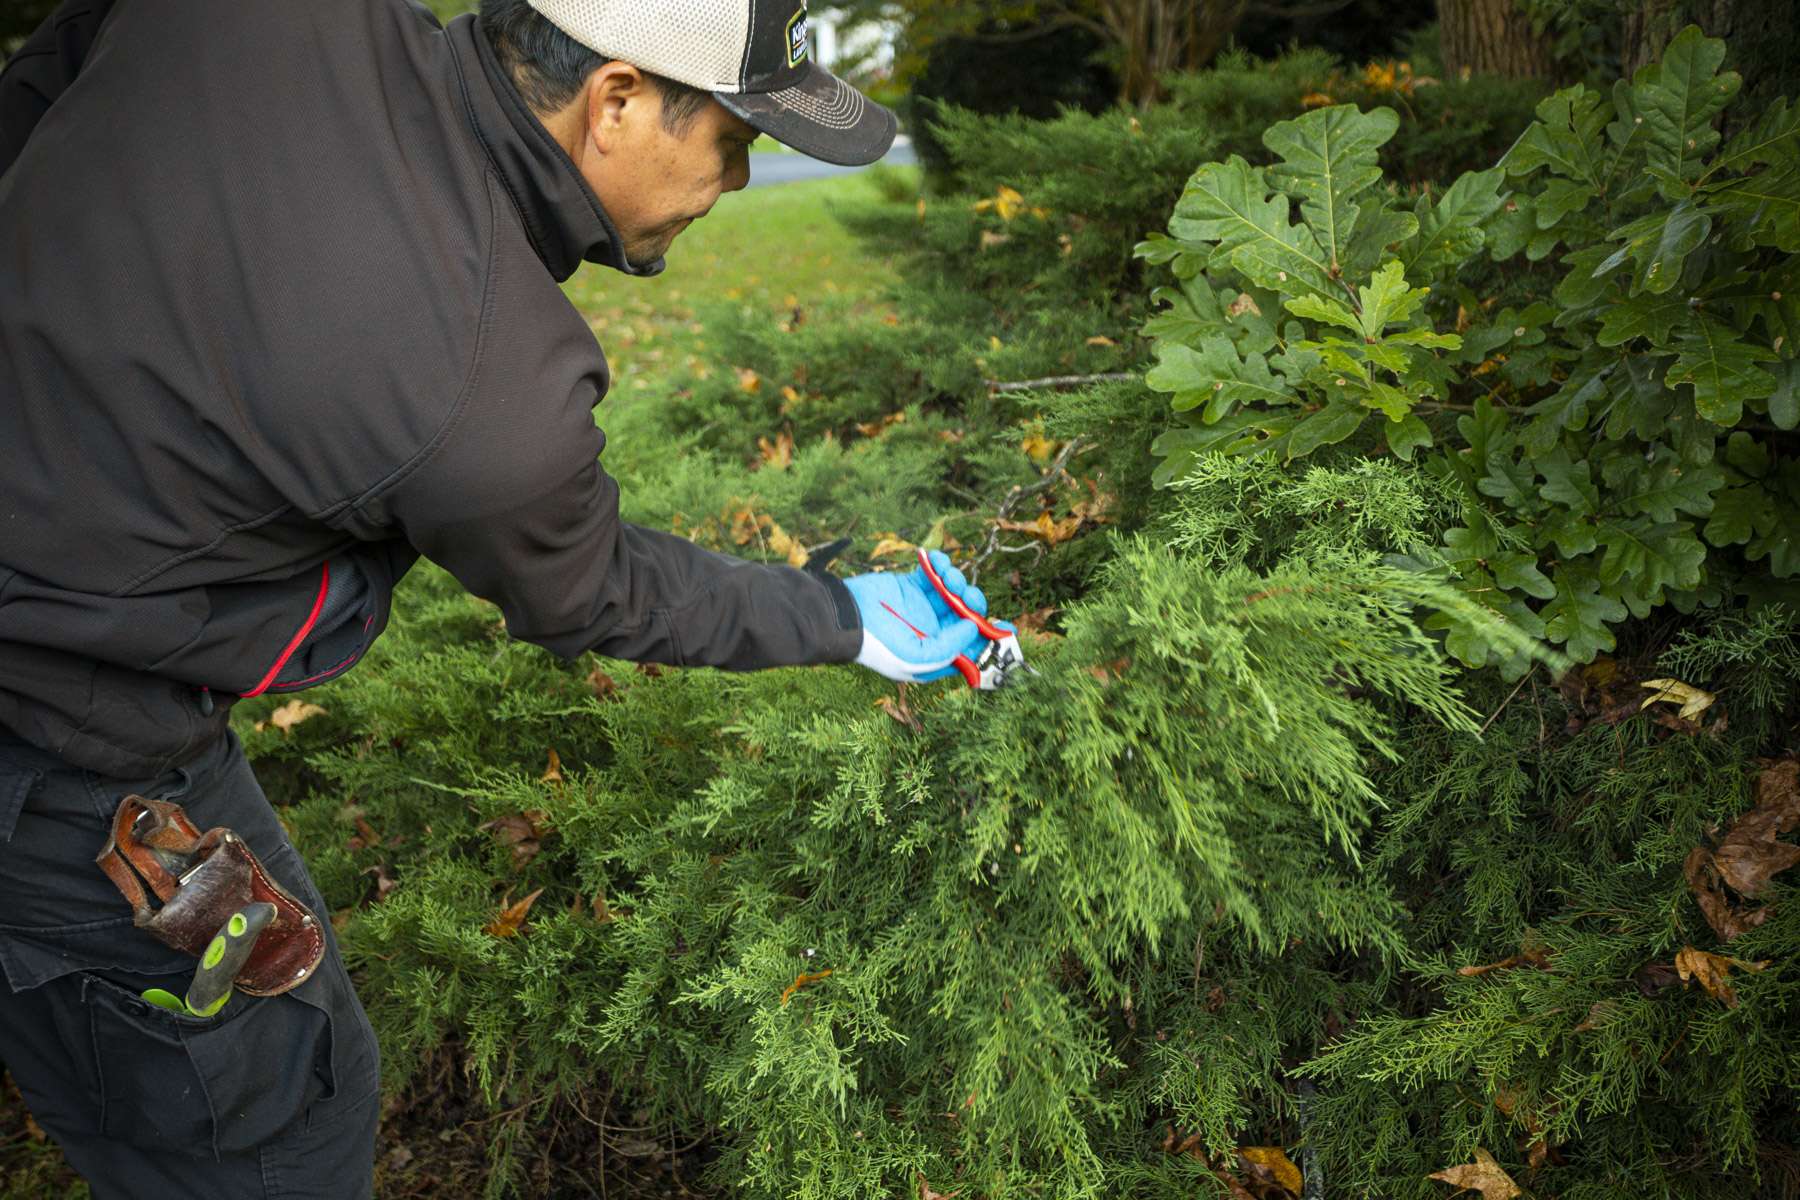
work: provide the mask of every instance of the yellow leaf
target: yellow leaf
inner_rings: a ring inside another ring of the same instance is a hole
[[[564,778],[560,769],[560,758],[553,746],[548,750],[548,760],[546,769],[540,777],[541,782],[564,783]]]
[[[1713,704],[1716,698],[1713,694],[1671,678],[1642,681],[1641,687],[1659,689],[1639,706],[1641,710],[1661,701],[1680,704],[1679,716],[1692,721]]]
[[[1297,1195],[1302,1191],[1303,1183],[1301,1172],[1286,1155],[1282,1147],[1275,1146],[1262,1147],[1239,1147],[1237,1153],[1249,1162],[1268,1171],[1279,1186]]]
[[[999,529],[1025,533],[1038,538],[1053,546],[1068,540],[1080,529],[1082,517],[1072,516],[1059,521],[1046,511],[1039,513],[1035,520],[1028,522],[1001,520],[994,522]]]
[[[766,539],[769,549],[783,557],[789,565],[799,567],[806,563],[808,555],[804,547],[789,535],[777,524],[770,520]]]
[[[532,905],[545,889],[539,888],[515,904],[508,907],[483,929],[492,936],[504,938],[516,936],[520,930]]]
[[[799,304],[799,300],[795,294],[790,293],[785,295],[782,302],[782,306],[788,308],[796,308]]]
[[[995,335],[990,335],[989,342],[990,349],[996,351],[1002,348],[1003,342]]]
[[[784,400],[788,404],[792,404],[798,402],[800,395],[798,391],[791,385],[784,385],[781,390],[781,394]]]
[[[1330,105],[1335,102],[1330,95],[1320,92],[1314,91],[1302,95],[1301,102],[1303,107],[1308,109]]]
[[[754,393],[760,390],[761,384],[760,376],[754,369],[746,368],[738,368],[736,372],[739,387],[743,392]]]
[[[988,230],[981,230],[979,238],[979,248],[984,251],[998,245],[1002,245],[1010,240],[1010,235],[1003,233],[998,233]]]
[[[285,734],[291,732],[292,728],[315,716],[323,715],[327,712],[322,707],[295,699],[276,708],[265,722],[258,722],[254,727],[259,730],[271,726],[280,730]]]
[[[926,200],[922,197],[917,200],[916,209],[918,220],[923,221],[926,214]]]
[[[1730,1007],[1735,1007],[1738,1002],[1728,978],[1731,967],[1750,972],[1759,972],[1769,965],[1769,961],[1750,962],[1737,958],[1713,954],[1690,946],[1679,950],[1674,961],[1680,979],[1685,982],[1692,978],[1710,994]]]
[[[896,533],[882,536],[871,552],[871,557],[878,558],[891,555],[912,553],[916,548],[914,544],[898,537]]]
[[[782,431],[773,442],[765,437],[759,437],[757,442],[762,464],[766,467],[782,471],[791,465],[795,446],[794,439],[790,433]]]
[[[1089,346],[1112,346],[1117,345],[1115,341],[1109,337],[1102,335],[1089,336],[1084,343]]]
[[[1452,1184],[1460,1190],[1475,1190],[1480,1192],[1484,1200],[1508,1200],[1520,1194],[1519,1188],[1486,1150],[1477,1148],[1475,1162],[1451,1167],[1431,1174],[1429,1178]]]
[[[1023,205],[1023,198],[1021,194],[1012,188],[1001,185],[997,191],[994,204],[995,210],[1004,221],[1010,221]]]
[[[1054,440],[1034,432],[1023,439],[1022,448],[1035,463],[1046,464],[1052,459],[1059,448],[1059,443]]]

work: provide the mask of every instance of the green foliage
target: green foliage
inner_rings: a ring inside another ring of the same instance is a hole
[[[1719,71],[1724,45],[1690,29],[1671,42],[1666,57],[1604,96],[1580,85],[1549,96],[1499,167],[1463,175],[1439,195],[1408,203],[1381,182],[1375,155],[1398,126],[1393,112],[1336,105],[1271,127],[1263,139],[1280,161],[1261,171],[1237,157],[1202,165],[1191,178],[1163,237],[1142,243],[1140,256],[1171,265],[1179,286],[1155,293],[1166,307],[1144,327],[1157,344],[1158,364],[1146,377],[1188,421],[1159,439],[1160,480],[1176,479],[1202,454],[1221,452],[1293,460],[1335,443],[1376,444],[1404,459],[1429,446],[1428,465],[1462,490],[1466,513],[1433,556],[1474,596],[1583,661],[1615,646],[1614,625],[1667,603],[1689,608],[1790,593],[1800,564],[1791,533],[1800,519],[1800,470],[1783,435],[1800,423],[1793,252],[1800,247],[1800,109],[1779,101],[1724,145],[1712,124],[1737,91],[1737,76]],[[1550,299],[1502,307],[1458,282],[1458,272],[1484,250],[1497,261],[1545,261],[1560,246],[1565,267]],[[1470,666],[1498,660],[1514,675],[1525,667],[1445,618],[1453,651]]]
[[[1770,919],[1723,943],[1697,908],[1683,865],[1748,809],[1758,759],[1793,747],[1800,638],[1793,607],[1735,604],[1635,628],[1616,655],[1552,684],[1537,629],[1589,651],[1627,614],[1579,520],[1540,531],[1522,507],[1538,501],[1758,537],[1751,483],[1695,489],[1687,469],[1620,501],[1604,464],[1669,435],[1610,428],[1611,394],[1570,395],[1587,416],[1528,453],[1539,405],[1587,354],[1659,361],[1656,388],[1683,354],[1704,369],[1684,286],[1654,291],[1657,235],[1613,233],[1669,204],[1657,198],[1605,217],[1540,165],[1541,193],[1508,195],[1502,168],[1408,195],[1386,183],[1399,145],[1427,133],[1414,116],[1302,107],[1284,67],[1201,80],[1222,138],[1168,237],[1144,248],[1176,276],[1146,329],[1160,362],[1132,337],[1148,303],[1129,250],[1150,185],[1090,178],[1107,162],[1164,163],[1125,123],[970,124],[968,145],[1014,162],[968,194],[855,214],[905,277],[893,294],[708,306],[642,329],[601,416],[630,517],[745,555],[780,557],[757,513],[807,545],[850,533],[853,570],[881,535],[955,540],[966,564],[1014,487],[1058,517],[1075,496],[1112,498],[1105,523],[985,561],[980,579],[1001,616],[1040,608],[1025,648],[1043,674],[1017,690],[976,696],[952,682],[902,691],[846,667],[734,676],[555,661],[505,639],[497,613],[430,568],[405,581],[394,626],[359,671],[311,696],[327,710],[287,733],[252,727],[278,700],[241,704],[238,727],[336,913],[395,1088],[436,1088],[447,1050],[488,1109],[489,1195],[534,1194],[525,1163],[556,1116],[606,1121],[601,1138],[704,1144],[715,1193],[743,1197],[1185,1198],[1221,1194],[1238,1146],[1283,1146],[1319,1194],[1425,1200],[1448,1192],[1428,1175],[1487,1151],[1534,1196],[1733,1198],[1775,1187],[1799,1146],[1794,979],[1800,908],[1784,874],[1757,897]],[[1198,453],[1160,490],[1147,485],[1173,396],[1202,433],[1251,412],[1292,423],[1235,454]],[[1651,303],[1632,322],[1598,309],[1564,328],[1547,296],[1564,244],[1625,254],[1587,304]],[[1784,462],[1776,394],[1710,434],[1717,469],[1760,481]],[[1735,977],[1735,1006],[1670,976],[1683,949],[1771,963]],[[1701,725],[1642,705],[1654,675],[1713,694]],[[639,383],[645,346],[705,356],[672,385]],[[1154,375],[1016,392],[987,382],[1142,367]],[[1704,191],[1711,228],[1686,267],[1724,253],[1711,238],[1773,219],[1722,215]],[[1080,436],[1069,480],[1045,479],[1046,449]],[[1454,666],[1477,655],[1533,669],[1517,681]],[[1729,157],[1736,135],[1669,172],[1706,172]],[[1761,162],[1719,170],[1698,188],[1767,174]],[[516,935],[490,923],[536,893]],[[1542,211],[1558,244],[1530,248]],[[1335,405],[1356,427],[1315,426]]]

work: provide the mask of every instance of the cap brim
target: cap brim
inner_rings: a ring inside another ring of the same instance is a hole
[[[759,130],[809,156],[839,165],[858,166],[874,162],[888,152],[897,132],[896,116],[815,63],[810,65],[799,84],[780,90],[762,93],[713,93],[723,106]]]

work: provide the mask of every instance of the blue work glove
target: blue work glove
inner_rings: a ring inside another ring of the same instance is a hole
[[[959,655],[978,656],[986,642],[973,621],[956,616],[919,566],[911,571],[856,575],[844,581],[860,612],[864,634],[863,647],[854,661],[888,678],[904,682],[925,682],[955,674],[954,659]],[[986,616],[987,599],[941,551],[930,551],[929,558],[940,578],[975,613]]]

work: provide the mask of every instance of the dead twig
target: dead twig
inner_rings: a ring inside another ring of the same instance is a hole
[[[994,523],[990,525],[987,538],[981,550],[974,556],[965,572],[969,583],[975,583],[981,566],[997,551],[1022,552],[1024,548],[1001,547],[999,543],[999,522],[1011,520],[1021,502],[1049,489],[1066,476],[1068,463],[1075,454],[1091,445],[1083,435],[1077,435],[1066,444],[1039,479],[1029,484],[1016,486],[1010,490],[1001,503]]]
[[[1095,374],[1054,376],[1015,381],[983,380],[991,393],[1015,392],[1042,389],[1064,390],[1098,382],[1121,382],[1136,379],[1138,375],[1127,372],[1108,372]]]
[[[1536,664],[1522,678],[1512,691],[1500,705],[1487,719],[1479,729],[1477,734],[1478,738],[1484,736],[1487,731],[1535,673]]]

